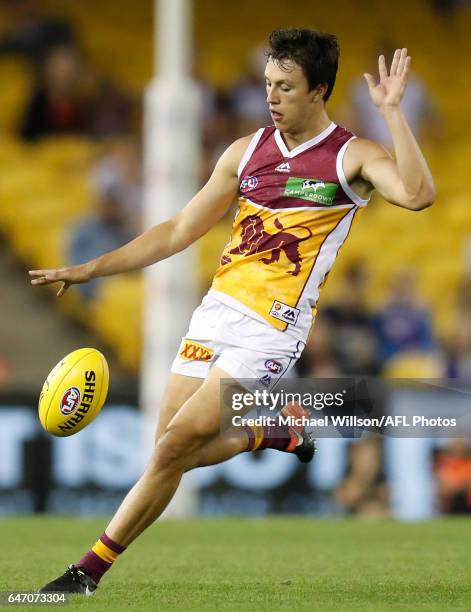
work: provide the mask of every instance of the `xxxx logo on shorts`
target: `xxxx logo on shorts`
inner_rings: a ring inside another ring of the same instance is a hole
[[[184,340],[180,349],[179,354],[180,357],[186,360],[192,361],[193,360],[206,362],[211,361],[214,355],[214,351],[213,350],[198,343],[193,341],[188,340]]]

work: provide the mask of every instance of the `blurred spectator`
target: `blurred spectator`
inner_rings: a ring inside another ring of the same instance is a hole
[[[412,72],[409,76],[407,85],[401,105],[412,131],[419,140],[429,140],[436,141],[441,134],[441,121],[440,116],[431,94],[427,89],[424,82]],[[391,148],[392,143],[389,131],[384,120],[373,103],[364,77],[361,75],[354,80],[350,89],[350,107],[345,122],[351,130],[359,136],[371,139]],[[396,46],[390,41],[383,41],[373,55],[372,64],[367,71],[377,76],[378,72],[378,56],[381,54],[385,55],[386,63],[389,69]]]
[[[271,118],[268,108],[264,74],[267,58],[263,47],[259,46],[251,50],[248,60],[247,73],[235,84],[230,93],[231,107],[237,121],[238,136],[242,136],[255,131],[259,128],[272,124]]]
[[[119,209],[121,220],[131,233],[135,234],[142,232],[142,184],[141,157],[138,145],[131,136],[109,140],[107,153],[98,161],[92,171],[91,179],[97,191],[102,194],[112,194],[115,204]]]
[[[214,104],[212,108],[212,112],[205,117],[203,134],[201,166],[200,171],[200,183],[204,184],[210,176],[219,157],[224,151],[237,137],[237,130],[234,121],[234,117],[231,113],[229,100],[220,92],[214,99]]]
[[[195,48],[193,53],[192,72],[192,79],[198,90],[199,100],[198,119],[201,130],[201,152],[198,171],[198,182],[200,186],[206,183],[210,176],[219,157],[234,139],[230,130],[232,123],[228,115],[226,98],[222,92],[217,92],[213,85],[203,75],[201,69],[200,50]]]
[[[343,279],[338,300],[326,306],[322,311],[322,317],[332,325],[334,330],[333,343],[334,352],[338,366],[342,374],[349,375],[373,375],[379,373],[379,365],[377,359],[377,346],[375,333],[374,320],[366,305],[366,290],[368,279],[368,275],[364,266],[359,263],[354,263],[347,270]]]
[[[331,322],[320,314],[317,317],[308,339],[297,368],[301,376],[316,378],[331,378],[340,377],[341,373],[338,366],[334,350],[334,345],[335,329]]]
[[[457,438],[449,441],[447,447],[436,454],[435,471],[437,483],[437,493],[439,500],[441,512],[453,514],[471,513],[471,449],[469,440],[462,438]]]
[[[334,493],[334,497],[346,510],[350,514],[373,517],[383,517],[389,515],[388,502],[388,489],[383,469],[383,451],[382,440],[378,438],[366,438],[350,444],[349,449],[348,468],[346,476]]]
[[[94,95],[93,106],[91,112],[89,129],[92,136],[99,138],[114,136],[123,135],[129,132],[131,128],[132,106],[133,106],[131,98],[126,92],[108,77],[99,77]]]
[[[457,4],[457,0],[431,0],[431,4],[435,11],[440,15],[444,15],[452,13],[455,9]]]
[[[458,9],[462,7],[469,7],[471,4],[471,0],[431,0],[432,6],[437,13],[441,16],[445,16],[450,15]]]
[[[6,10],[6,17],[10,25],[7,31],[0,40],[0,55],[17,54],[22,55],[36,65],[40,65],[50,50],[55,46],[73,45],[75,41],[75,35],[71,24],[62,18],[53,17],[44,13],[44,8],[38,0],[2,0]]]
[[[201,69],[202,65],[201,56],[201,50],[195,47],[193,51],[191,69],[193,82],[198,88],[201,102],[200,115],[200,121],[205,133],[207,123],[211,121],[213,116],[216,111],[217,99],[217,95],[214,87],[211,82],[204,77]]]
[[[120,200],[111,186],[98,201],[96,213],[92,216],[82,221],[72,232],[72,237],[69,254],[69,260],[71,264],[75,265],[97,257],[105,252],[118,248],[132,239],[133,235],[126,226],[123,216]],[[102,279],[95,279],[86,284],[76,286],[85,299],[92,299]]]
[[[469,277],[464,279],[458,287],[457,290],[457,307],[461,314],[466,316],[466,313],[471,314],[471,269],[469,272]]]
[[[22,138],[27,141],[33,141],[46,135],[63,134],[67,133],[84,134],[88,131],[89,119],[92,103],[91,91],[87,80],[88,76],[77,50],[72,47],[63,46],[55,48],[48,53],[35,90],[27,106],[23,119],[20,133]]]
[[[376,325],[379,343],[379,357],[382,364],[400,352],[413,351],[429,352],[435,348],[435,344],[428,310],[422,302],[418,299],[416,290],[417,282],[416,274],[409,270],[402,270],[396,276],[392,283],[390,296],[386,304],[376,316]]]
[[[447,348],[448,358],[446,376],[452,378],[459,378],[471,380],[471,279],[466,279],[458,289],[457,298],[457,302],[452,329]]]

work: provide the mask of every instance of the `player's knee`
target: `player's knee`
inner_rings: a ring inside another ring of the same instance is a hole
[[[185,452],[185,436],[182,436],[181,433],[172,428],[167,428],[165,432],[161,435],[156,444],[152,459],[153,466],[157,468],[167,468],[182,462]]]
[[[195,457],[206,442],[208,434],[206,430],[201,428],[175,424],[170,424],[157,442],[153,457],[153,464],[159,468],[168,468],[172,467],[179,468],[186,470],[188,466],[193,464]]]

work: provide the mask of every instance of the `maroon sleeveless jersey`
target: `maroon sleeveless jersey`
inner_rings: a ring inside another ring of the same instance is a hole
[[[343,170],[343,158],[349,143],[356,136],[331,122],[329,127],[315,137],[289,151],[280,132],[273,127],[260,129],[253,137],[239,165],[239,205],[234,221],[231,239],[225,248],[210,291],[214,298],[255,318],[260,319],[305,341],[313,321],[320,289],[338,253],[348,234],[357,211],[367,204],[348,185]]]

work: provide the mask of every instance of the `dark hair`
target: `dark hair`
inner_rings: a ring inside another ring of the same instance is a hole
[[[335,83],[339,56],[339,45],[336,36],[314,30],[292,28],[275,30],[269,35],[269,47],[267,51],[268,58],[274,60],[283,68],[286,61],[291,61],[299,65],[307,79],[310,91],[319,85],[327,85],[327,89],[323,97],[325,103],[329,99]]]

